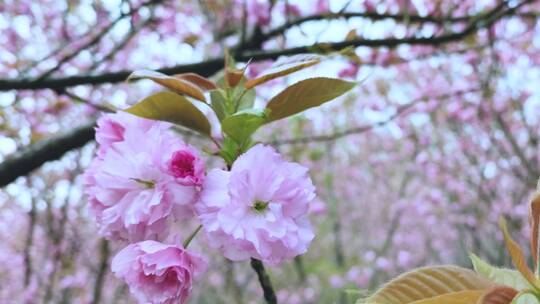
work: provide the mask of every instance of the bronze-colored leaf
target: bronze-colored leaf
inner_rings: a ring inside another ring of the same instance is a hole
[[[478,300],[477,304],[510,304],[518,293],[518,291],[510,287],[502,286],[497,286],[488,291]]]
[[[245,88],[249,89],[274,79],[285,76],[308,67],[315,65],[322,61],[323,57],[318,55],[308,54],[301,54],[293,56],[287,57],[283,57],[277,60],[272,67],[268,70],[264,72],[256,78],[250,80],[245,83]]]
[[[420,303],[424,304],[439,303],[474,303],[483,295],[485,291],[494,287],[493,283],[487,279],[480,276],[471,270],[455,266],[435,266],[431,267],[420,268],[406,273],[391,281],[385,285],[374,294],[363,302],[359,301],[359,303],[374,304],[403,304]],[[463,299],[474,299],[474,302],[463,302]],[[450,299],[455,299],[456,302],[450,302]]]
[[[266,107],[269,111],[268,122],[273,121],[296,114],[313,107],[319,106],[326,102],[330,101],[342,95],[354,87],[356,83],[333,78],[319,77],[306,79],[296,83],[288,87],[270,100]]]
[[[149,79],[179,94],[186,95],[201,101],[206,102],[203,91],[196,85],[190,82],[180,78],[169,76],[159,72],[147,70],[139,70],[134,72],[129,76],[127,80],[140,79]]]
[[[540,285],[537,279],[526,263],[526,260],[521,249],[517,243],[512,239],[507,229],[507,226],[504,218],[501,218],[499,224],[500,228],[503,233],[506,246],[511,257],[513,263],[516,268],[531,285],[538,290],[540,290]]]
[[[485,291],[479,290],[473,290],[471,291],[465,291],[450,293],[442,295],[427,299],[412,302],[409,304],[443,304],[441,303],[448,304],[470,304],[475,303],[481,298]]]
[[[530,204],[529,217],[529,222],[531,229],[530,236],[530,240],[531,254],[533,258],[534,262],[534,268],[536,269],[538,266],[538,255],[540,254],[540,250],[538,242],[538,238],[540,217],[540,192],[536,192],[533,196]]]
[[[171,122],[199,132],[210,137],[211,131],[211,127],[209,122],[203,113],[188,100],[183,96],[170,92],[160,92],[144,99],[138,103],[127,109],[125,111],[140,117],[156,120]]]
[[[356,29],[351,29],[353,30],[350,30],[347,34],[345,38],[345,41],[350,41],[354,40],[358,38],[357,31]]]
[[[234,87],[238,85],[244,76],[245,69],[227,68],[225,71],[225,78],[229,87]]]
[[[207,91],[217,89],[217,85],[214,82],[207,78],[197,74],[193,73],[182,73],[180,74],[175,74],[173,77],[181,79],[190,82],[195,85],[199,87],[202,90]]]

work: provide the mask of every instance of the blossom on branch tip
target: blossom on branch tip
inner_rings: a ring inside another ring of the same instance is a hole
[[[181,246],[164,244],[156,241],[144,241],[129,245],[120,251],[113,259],[111,264],[112,272],[119,278],[123,279],[129,287],[131,292],[140,303],[181,304],[186,303],[191,294],[193,281],[206,271],[207,263],[202,257],[187,251]]]
[[[244,260],[252,257],[274,265],[306,252],[314,236],[308,217],[308,205],[315,197],[315,190],[306,168],[296,163],[286,161],[272,148],[259,144],[252,148],[236,160],[230,172],[219,169],[215,169],[209,172],[204,183],[200,198],[195,207],[197,213],[212,246],[219,248],[226,257],[232,260]]]

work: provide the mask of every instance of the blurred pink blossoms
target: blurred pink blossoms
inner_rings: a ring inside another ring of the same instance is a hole
[[[204,166],[195,149],[185,144],[168,130],[169,124],[151,121],[139,118],[126,113],[105,114],[98,122],[96,137],[99,144],[98,155],[88,169],[85,175],[86,192],[89,196],[90,206],[100,226],[100,233],[107,239],[137,241],[164,238],[167,234],[167,220],[187,219],[193,216],[193,206],[197,198],[198,189],[204,178]]]
[[[138,243],[132,244],[123,249],[116,255],[112,261],[111,267],[116,276],[124,279],[128,285],[132,294],[134,294],[140,303],[145,303],[182,304],[186,302],[191,294],[193,279],[201,275],[207,269],[207,264],[205,260],[198,256],[184,250],[181,246],[169,245],[164,244],[154,241],[144,241]]]
[[[243,260],[252,257],[274,265],[306,252],[314,236],[307,214],[309,204],[315,197],[315,189],[309,176],[307,168],[295,163],[284,161],[280,155],[270,147],[258,144],[239,157],[234,163],[230,172],[219,169],[211,170],[207,175],[200,198],[196,206],[196,210],[212,246],[219,248],[226,257],[232,260]]]

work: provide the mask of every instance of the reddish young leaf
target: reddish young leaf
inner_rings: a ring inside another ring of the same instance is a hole
[[[518,244],[512,239],[508,231],[506,223],[504,219],[505,218],[501,218],[499,224],[500,228],[503,233],[506,246],[511,257],[513,263],[516,268],[524,277],[535,289],[540,290],[540,285],[537,279],[526,263],[526,260],[522,251]]]
[[[202,90],[207,91],[217,89],[217,85],[214,82],[207,78],[197,74],[193,73],[183,73],[181,74],[177,74],[172,76],[189,82],[197,86]]]
[[[540,217],[540,192],[536,192],[533,196],[530,204],[529,219],[529,223],[531,228],[530,241],[531,252],[534,262],[534,268],[538,267],[538,257],[540,248],[538,246],[538,237]]]
[[[149,79],[167,88],[176,93],[189,96],[196,99],[201,101],[206,102],[203,91],[196,85],[188,81],[179,78],[166,75],[158,72],[147,70],[139,70],[134,72],[129,76],[127,80],[138,79]]]
[[[254,79],[249,80],[245,84],[245,88],[249,89],[269,81],[280,77],[285,76],[308,67],[315,65],[322,61],[323,56],[315,55],[309,55],[303,54],[289,57],[280,58],[270,69],[266,71],[261,75]]]
[[[518,293],[518,291],[513,288],[504,286],[497,286],[490,290],[481,297],[477,303],[480,304],[507,304],[511,303]]]

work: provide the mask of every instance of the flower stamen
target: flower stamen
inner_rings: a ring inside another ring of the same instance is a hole
[[[257,200],[253,205],[252,207],[254,211],[258,212],[262,212],[265,211],[269,203],[270,202],[265,202]]]
[[[146,187],[146,188],[151,189],[155,187],[155,182],[151,181],[148,181],[136,178],[130,178],[133,180],[141,184]]]

